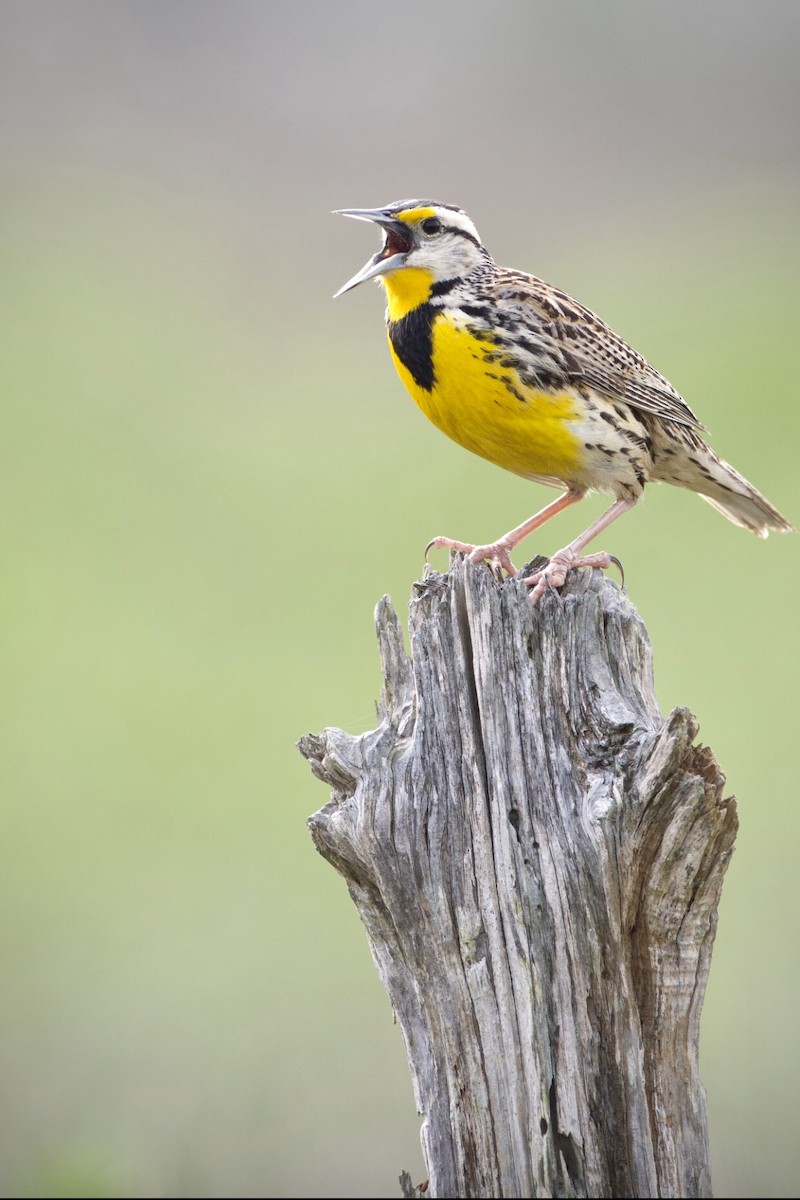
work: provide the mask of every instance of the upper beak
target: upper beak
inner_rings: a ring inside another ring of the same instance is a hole
[[[335,293],[333,298],[337,298],[362,282],[389,272],[401,266],[405,260],[407,250],[390,251],[391,239],[387,236],[384,246],[342,287]],[[343,215],[379,224],[389,235],[394,234],[405,242],[408,238],[408,231],[406,226],[382,209],[351,209],[347,210],[335,210],[335,215]]]

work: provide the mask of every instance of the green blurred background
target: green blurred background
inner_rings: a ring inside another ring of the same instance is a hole
[[[388,591],[402,614],[433,533],[485,541],[517,523],[554,495],[470,457],[423,421],[394,375],[383,340],[381,295],[366,285],[333,305],[329,297],[377,248],[376,232],[328,213],[423,194],[466,207],[498,261],[541,274],[595,308],[672,379],[712,432],[713,444],[797,523],[800,15],[797,3],[492,3],[151,3],[26,1],[0,7],[2,375],[1,797],[0,1186],[5,1196],[397,1196],[400,1169],[425,1178],[403,1042],[342,881],[314,852],[304,819],[328,800],[293,743],[330,723],[356,733],[373,726],[380,681],[371,611]],[[689,705],[740,801],[741,832],[724,890],[701,1041],[718,1196],[796,1196],[798,1184],[797,721],[799,544],[795,536],[756,541],[688,493],[652,487],[640,508],[614,527],[612,545],[653,640],[660,705]],[[605,503],[592,497],[529,553],[569,541]]]

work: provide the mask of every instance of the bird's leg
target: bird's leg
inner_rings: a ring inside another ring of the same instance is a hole
[[[549,587],[559,587],[563,585],[569,572],[578,567],[586,566],[607,569],[615,559],[606,552],[598,552],[584,557],[579,553],[592,539],[635,504],[635,500],[618,499],[612,506],[581,534],[567,546],[553,554],[545,567],[524,580],[526,585],[532,587],[531,599],[534,604]]]
[[[431,540],[425,551],[425,558],[432,548],[446,548],[468,554],[471,562],[477,564],[483,562],[499,564],[510,575],[515,575],[517,571],[510,558],[510,552],[527,536],[564,509],[582,499],[585,493],[577,490],[569,490],[557,499],[491,544],[476,546],[440,536]]]

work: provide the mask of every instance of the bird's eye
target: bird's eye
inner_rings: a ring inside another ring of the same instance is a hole
[[[442,230],[442,223],[437,217],[430,217],[421,222],[420,228],[426,235],[434,235],[438,233]]]

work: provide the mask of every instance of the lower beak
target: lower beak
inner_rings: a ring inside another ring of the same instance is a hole
[[[390,272],[402,266],[406,257],[406,251],[386,254],[388,246],[384,246],[344,285],[335,293],[333,299],[337,298],[362,282]],[[406,228],[394,218],[381,209],[352,209],[348,210],[336,210],[336,215],[343,215],[376,223],[389,232],[394,231],[401,234],[407,234]]]
[[[379,251],[353,277],[334,294],[333,299],[337,298],[362,282],[390,272],[402,266],[406,257],[405,253],[397,253],[386,257],[383,251]]]

